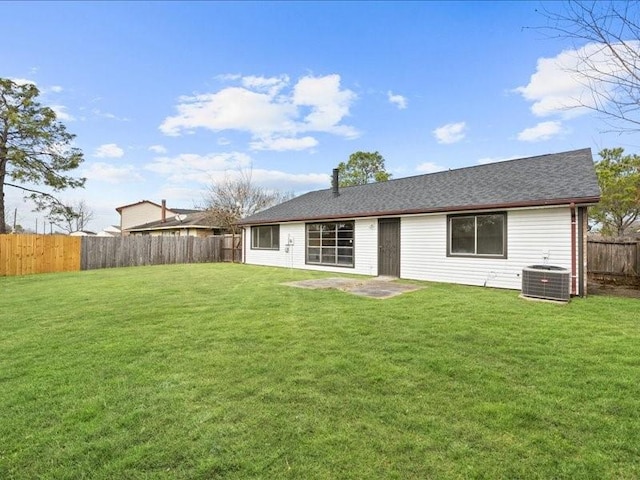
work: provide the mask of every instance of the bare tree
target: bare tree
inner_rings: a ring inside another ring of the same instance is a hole
[[[88,206],[84,200],[73,203],[62,203],[53,207],[47,217],[52,224],[68,233],[85,230],[94,217],[94,212]]]
[[[574,73],[588,93],[584,98],[575,99],[577,107],[584,107],[602,114],[612,131],[625,132],[640,132],[640,1],[580,1],[570,0],[560,4],[565,7],[561,13],[545,8],[541,11],[548,21],[547,29],[553,32],[558,37],[570,39],[573,43],[575,52],[578,57]]]
[[[292,198],[294,194],[269,190],[254,184],[252,180],[252,172],[248,171],[241,171],[237,177],[226,176],[223,180],[212,183],[209,187],[204,199],[204,207],[208,213],[207,218],[209,223],[234,233],[238,233],[237,221],[253,214]]]

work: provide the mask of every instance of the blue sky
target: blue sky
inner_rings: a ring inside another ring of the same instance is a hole
[[[42,103],[54,107],[86,156],[78,175],[87,176],[86,189],[69,191],[61,196],[68,201],[84,200],[95,213],[92,229],[97,230],[119,222],[115,207],[146,199],[158,202],[164,197],[172,207],[192,208],[202,203],[205,190],[212,182],[251,168],[253,181],[268,188],[299,193],[329,187],[331,170],[355,151],[380,151],[394,178],[512,158],[591,147],[595,155],[601,148],[623,146],[629,152],[638,153],[639,136],[601,133],[609,128],[600,117],[580,109],[565,109],[581,93],[579,85],[563,68],[571,65],[572,44],[540,31],[546,20],[535,9],[563,7],[558,3],[524,2],[285,2],[281,3],[155,2],[2,2],[3,45],[0,51],[0,76],[38,84]],[[8,216],[18,207],[18,223],[34,229],[35,216],[17,191],[7,190]]]

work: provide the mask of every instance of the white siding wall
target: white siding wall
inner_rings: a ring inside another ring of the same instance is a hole
[[[544,263],[544,256],[548,255],[548,264],[571,269],[570,211],[567,207],[509,210],[507,216],[508,234],[508,259],[500,259],[446,257],[447,214],[404,216],[401,220],[401,278],[424,280],[514,289],[521,289],[521,272],[525,266]],[[355,268],[331,267],[305,264],[305,223],[282,224],[280,228],[280,250],[251,250],[250,228],[247,228],[246,263],[252,264],[370,275],[377,276],[377,255],[378,231],[377,218],[355,220]],[[287,254],[285,247],[289,237],[294,238],[294,245]]]
[[[549,256],[548,263],[570,269],[571,265],[571,237],[570,211],[567,207],[513,210],[508,212],[508,259],[460,258],[446,256],[446,224],[447,218],[445,214],[403,217],[401,228],[402,241],[401,252],[401,274],[402,278],[476,285],[485,285],[495,287],[517,289],[521,289],[521,273],[523,268],[530,265],[543,263],[545,254]]]
[[[361,219],[355,221],[354,243],[355,247],[355,268],[335,267],[316,265],[306,265],[305,260],[305,223],[294,223],[280,224],[280,250],[259,250],[251,249],[251,228],[246,228],[246,263],[253,264],[335,272],[340,273],[351,273],[377,276],[377,219]],[[294,244],[286,253],[286,245],[291,237]]]

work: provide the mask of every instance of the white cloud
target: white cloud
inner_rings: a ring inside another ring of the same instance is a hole
[[[60,93],[63,91],[63,87],[62,86],[54,85],[49,88],[50,91],[56,93]]]
[[[222,82],[229,82],[236,81],[242,79],[242,75],[238,74],[221,74],[214,77],[214,78]]]
[[[165,154],[167,153],[167,149],[162,145],[153,145],[148,148],[148,149],[153,152],[159,154]]]
[[[228,139],[224,137],[220,137],[219,139],[218,137],[217,143],[218,145],[223,146],[229,145],[232,143],[231,140]]]
[[[137,172],[134,166],[130,165],[116,166],[106,163],[100,162],[96,162],[87,165],[82,171],[83,176],[91,180],[103,181],[109,183],[118,183],[138,181],[142,180],[142,178]]]
[[[24,85],[37,85],[35,81],[29,79],[21,78],[10,78],[10,80],[14,82],[16,84],[21,86]]]
[[[387,94],[389,102],[397,106],[398,109],[406,109],[407,107],[407,101],[406,97],[403,96],[398,94],[394,94],[390,91],[388,91]]]
[[[100,158],[121,158],[124,154],[124,150],[116,144],[112,143],[113,144],[104,144],[99,146],[94,153],[94,156]]]
[[[519,141],[535,142],[548,140],[560,134],[564,133],[561,122],[557,121],[548,121],[546,122],[542,122],[533,127],[525,129],[519,133],[517,137]]]
[[[466,135],[466,122],[460,122],[456,123],[450,123],[437,128],[434,130],[432,132],[438,143],[445,144],[450,144],[458,142],[464,139]]]
[[[445,170],[447,168],[440,165],[438,165],[433,162],[424,162],[416,167],[416,171],[423,173],[433,173]]]
[[[252,168],[252,159],[243,152],[231,152],[229,153],[211,153],[203,155],[193,154],[181,154],[169,157],[168,156],[158,157],[143,167],[147,170],[162,176],[170,183],[171,188],[181,189],[191,182],[205,186],[217,181],[238,177],[242,173],[250,173],[252,183],[268,188],[284,191],[305,191],[330,186],[330,173],[309,173],[295,174],[275,170],[257,169]]]
[[[95,116],[108,119],[126,122],[130,121],[130,119],[125,117],[120,117],[112,113],[106,112],[104,112],[98,109],[93,109],[92,112]]]
[[[614,84],[606,81],[607,77],[614,75],[624,78],[629,75],[623,68],[620,63],[603,44],[590,43],[577,50],[564,50],[555,57],[538,59],[535,73],[531,76],[528,84],[514,89],[525,99],[532,102],[531,111],[537,116],[561,115],[566,118],[586,113],[590,109],[584,107],[594,107],[597,101],[601,101],[606,97],[616,95]],[[626,59],[632,50],[637,52],[640,48],[640,39],[627,42],[626,47],[619,44],[611,45],[617,54]],[[591,93],[598,92],[596,96]]]
[[[177,136],[184,132],[190,132],[197,128],[206,128],[214,131],[231,130],[247,131],[256,134],[269,134],[280,131],[292,131],[294,126],[292,119],[296,112],[295,105],[276,99],[265,93],[254,92],[244,88],[236,87],[228,87],[216,93],[197,95],[190,97],[181,97],[180,103],[177,107],[178,115],[166,118],[160,127],[161,131],[167,135]]]
[[[76,118],[67,112],[67,108],[66,106],[58,105],[51,105],[50,107],[55,113],[58,120],[65,121],[74,121]]]
[[[236,170],[244,168],[248,168],[251,164],[251,160],[249,156],[241,152],[231,152],[229,153],[213,153],[205,155],[191,154],[181,154],[171,157],[158,157],[144,167],[147,170],[166,176],[171,182],[178,183],[182,183],[191,181],[201,183],[209,183],[212,176],[218,172],[224,172],[228,170]]]
[[[230,86],[216,92],[181,97],[177,106],[177,115],[165,118],[159,128],[165,135],[175,136],[191,132],[202,127],[213,131],[234,130],[244,131],[251,134],[253,148],[291,149],[310,148],[316,145],[309,136],[298,139],[299,134],[313,132],[323,132],[350,138],[358,136],[358,131],[353,127],[341,123],[348,114],[356,96],[351,90],[340,88],[340,76],[335,74],[321,77],[306,76],[300,79],[291,88],[289,78],[285,75],[270,78],[253,76],[239,77],[226,75],[224,80],[240,82],[241,86]]]
[[[318,141],[314,138],[309,136],[298,138],[274,138],[268,137],[253,141],[250,144],[250,148],[253,150],[289,151],[294,150],[303,150],[314,147],[318,145]]]
[[[243,174],[250,174],[251,183],[269,189],[285,192],[291,191],[296,192],[304,192],[317,189],[330,187],[331,177],[330,173],[304,173],[298,174],[285,172],[276,170],[256,169],[248,169],[227,170],[223,171],[221,170],[212,172],[208,179],[207,183],[238,178]]]
[[[301,131],[318,131],[332,133],[350,138],[358,136],[358,132],[352,127],[339,124],[345,116],[349,115],[350,106],[356,98],[355,93],[350,90],[340,90],[340,75],[334,74],[321,77],[306,76],[300,79],[294,88],[293,101],[296,106],[306,106],[311,107],[311,111],[304,119],[304,124]]]
[[[258,91],[266,92],[273,96],[289,84],[289,77],[286,75],[282,75],[278,77],[269,77],[247,76],[242,78],[242,85],[246,88]]]

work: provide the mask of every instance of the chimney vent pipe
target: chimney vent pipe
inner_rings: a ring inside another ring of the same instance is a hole
[[[339,192],[339,169],[334,167],[333,171],[332,182],[332,187],[333,195],[334,197],[338,197],[340,193]]]
[[[166,201],[164,198],[161,202],[161,208],[162,206],[161,213],[161,222],[164,223],[166,222]]]

